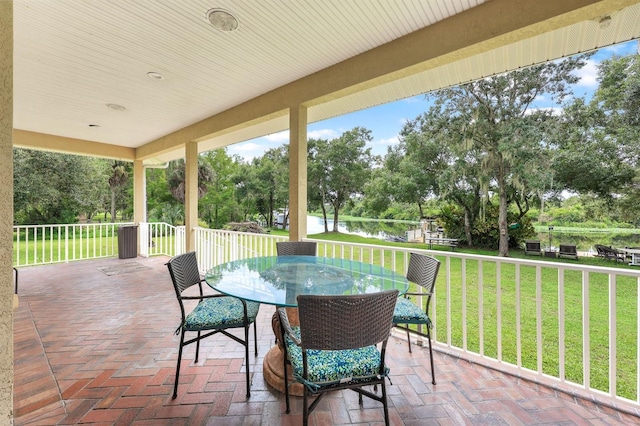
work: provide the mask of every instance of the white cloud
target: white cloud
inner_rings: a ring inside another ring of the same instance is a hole
[[[233,149],[232,150],[239,154],[242,153],[250,153],[254,151],[260,150],[264,150],[264,146],[261,145],[253,142],[244,142],[246,143],[241,143],[229,146],[228,148],[229,150]]]
[[[398,144],[399,142],[398,136],[393,136],[393,137],[381,139],[374,140],[371,145],[373,155],[385,155],[388,147],[393,146]]]
[[[394,137],[383,139],[376,140],[372,143],[376,145],[388,146],[397,144],[399,141],[398,136],[394,136]]]
[[[308,139],[334,139],[338,137],[339,137],[339,133],[332,129],[321,129],[317,130],[309,131],[307,135]]]
[[[525,111],[525,115],[530,115],[537,111],[546,111],[550,112],[553,116],[558,116],[562,115],[564,111],[562,107],[539,107],[537,108],[530,108]]]
[[[228,155],[232,156],[234,155],[238,155],[243,158],[247,162],[251,162],[255,157],[262,156],[266,148],[263,144],[256,143],[252,141],[240,143],[228,146],[227,151]]]
[[[589,59],[584,67],[577,71],[576,70],[576,74],[580,79],[576,86],[580,86],[590,88],[597,88],[598,86],[597,76],[598,68],[598,62],[591,59]]]
[[[289,140],[289,130],[279,132],[264,136],[265,139],[270,142],[288,142]]]

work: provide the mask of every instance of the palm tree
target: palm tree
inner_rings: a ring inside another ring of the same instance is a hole
[[[112,223],[115,222],[116,212],[116,196],[119,189],[125,185],[128,181],[128,173],[126,169],[126,165],[124,162],[116,160],[112,166],[112,174],[109,178],[109,185],[111,189],[111,219]]]
[[[167,179],[170,192],[175,199],[184,204],[185,196],[185,163],[183,159],[171,162],[167,170]],[[202,198],[206,193],[208,188],[207,185],[213,180],[213,172],[208,163],[203,162],[199,157],[198,160],[198,199]]]

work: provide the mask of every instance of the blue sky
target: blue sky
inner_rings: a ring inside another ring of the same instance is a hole
[[[429,106],[423,94],[413,97],[386,104],[308,125],[307,138],[320,138],[329,140],[337,138],[344,132],[357,126],[364,127],[372,131],[373,141],[371,145],[373,154],[383,155],[387,152],[387,147],[398,142],[398,135],[404,123],[415,118],[427,110]],[[592,57],[589,62],[579,73],[580,81],[574,89],[574,95],[578,97],[584,96],[589,97],[597,87],[597,63],[614,55],[628,55],[638,52],[639,41],[632,41],[601,49]],[[288,142],[289,135],[288,130],[227,147],[228,155],[239,155],[249,162],[254,157],[260,156],[268,149],[277,147]],[[545,107],[545,99],[538,99],[536,106],[540,108]]]

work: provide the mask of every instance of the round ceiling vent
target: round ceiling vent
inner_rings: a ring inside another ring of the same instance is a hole
[[[207,18],[213,27],[221,31],[228,32],[235,31],[238,27],[238,19],[232,14],[224,9],[214,8],[207,11]]]

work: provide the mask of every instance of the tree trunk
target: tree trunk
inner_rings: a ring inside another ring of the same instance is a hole
[[[326,233],[330,232],[328,230],[328,224],[326,208],[323,202],[321,205],[323,215],[324,227],[324,232]]]
[[[116,192],[114,188],[112,188],[111,193],[111,207],[110,211],[111,215],[111,222],[113,223],[115,222],[116,208]]]
[[[507,211],[507,198],[506,187],[503,176],[499,176],[498,182],[499,188],[499,215],[498,219],[499,225],[499,256],[504,257],[509,257],[508,240]]]
[[[468,245],[471,246],[473,245],[470,220],[468,209],[464,208],[464,225],[465,235],[467,239]]]
[[[337,209],[334,204],[334,219],[333,228],[333,232],[338,232],[338,217],[339,217],[338,213],[338,209]]]

